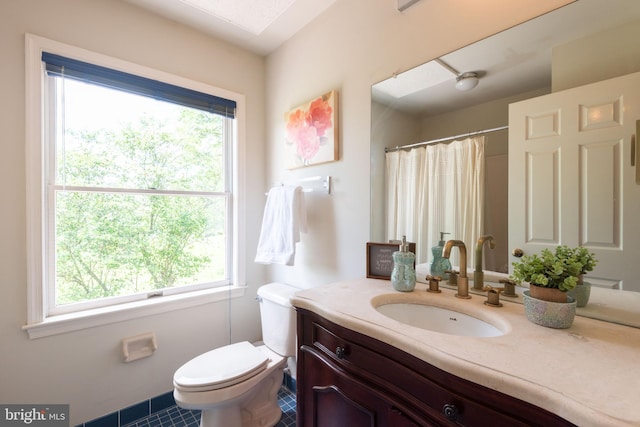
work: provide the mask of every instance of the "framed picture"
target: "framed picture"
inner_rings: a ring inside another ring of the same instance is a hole
[[[285,138],[286,150],[288,158],[287,165],[289,169],[293,169],[338,160],[339,135],[338,120],[338,92],[334,90],[317,97],[285,113]]]
[[[379,243],[367,242],[366,247],[366,267],[367,271],[366,276],[368,278],[383,279],[390,280],[391,274],[393,270],[393,253],[399,250],[401,244],[397,243]],[[415,253],[415,243],[408,243],[408,251]]]

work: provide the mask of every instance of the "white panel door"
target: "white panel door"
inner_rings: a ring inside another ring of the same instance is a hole
[[[599,261],[594,271],[588,274],[587,280],[596,285],[620,289],[640,291],[640,186],[635,181],[635,170],[640,165],[632,166],[632,146],[635,142],[636,120],[640,119],[640,72],[512,104],[509,109],[509,243],[511,249],[520,248],[527,254],[537,253],[544,248],[553,249],[556,245],[584,246],[594,253]]]

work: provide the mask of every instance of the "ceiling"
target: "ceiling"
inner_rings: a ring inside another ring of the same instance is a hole
[[[269,54],[332,5],[337,0],[123,0],[139,7],[188,26],[261,55]]]
[[[481,78],[478,87],[465,93],[455,90],[455,74],[441,71],[433,78],[441,80],[432,83],[431,87],[419,89],[420,84],[428,85],[416,70],[394,76],[390,86],[399,85],[405,96],[393,97],[373,86],[372,95],[375,100],[409,113],[433,115],[486,102],[495,99],[551,86],[551,47],[640,18],[640,0],[579,0],[564,7],[439,58],[458,72],[477,72]],[[261,55],[269,54],[320,15],[338,0],[122,0]],[[421,82],[402,85],[404,78],[412,74]],[[398,7],[411,5],[420,0],[398,0]],[[211,6],[218,10],[208,10]]]
[[[372,92],[373,99],[401,111],[425,115],[434,115],[529,91],[551,87],[551,63],[552,47],[635,20],[640,19],[640,0],[580,0],[573,3],[441,57],[444,62],[460,72],[476,72],[480,74],[479,86],[465,93],[455,90],[455,75],[451,73],[443,80],[441,74],[434,76],[435,81],[432,87],[414,90],[396,99],[374,85]],[[401,85],[405,77],[413,74],[410,70],[389,79],[397,81],[392,84]],[[420,87],[412,83],[413,88]]]

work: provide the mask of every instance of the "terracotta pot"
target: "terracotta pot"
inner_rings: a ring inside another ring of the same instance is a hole
[[[567,292],[563,292],[556,288],[550,288],[534,285],[536,284],[530,284],[529,292],[531,297],[541,300],[552,302],[567,303]]]

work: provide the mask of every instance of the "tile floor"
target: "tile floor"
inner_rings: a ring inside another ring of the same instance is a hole
[[[172,406],[162,411],[158,412],[129,424],[125,427],[199,427],[200,414],[199,411],[194,411],[182,409],[176,406]],[[290,391],[285,387],[282,387],[279,393],[278,400],[283,413],[280,421],[276,427],[296,427],[296,405],[295,394]]]

